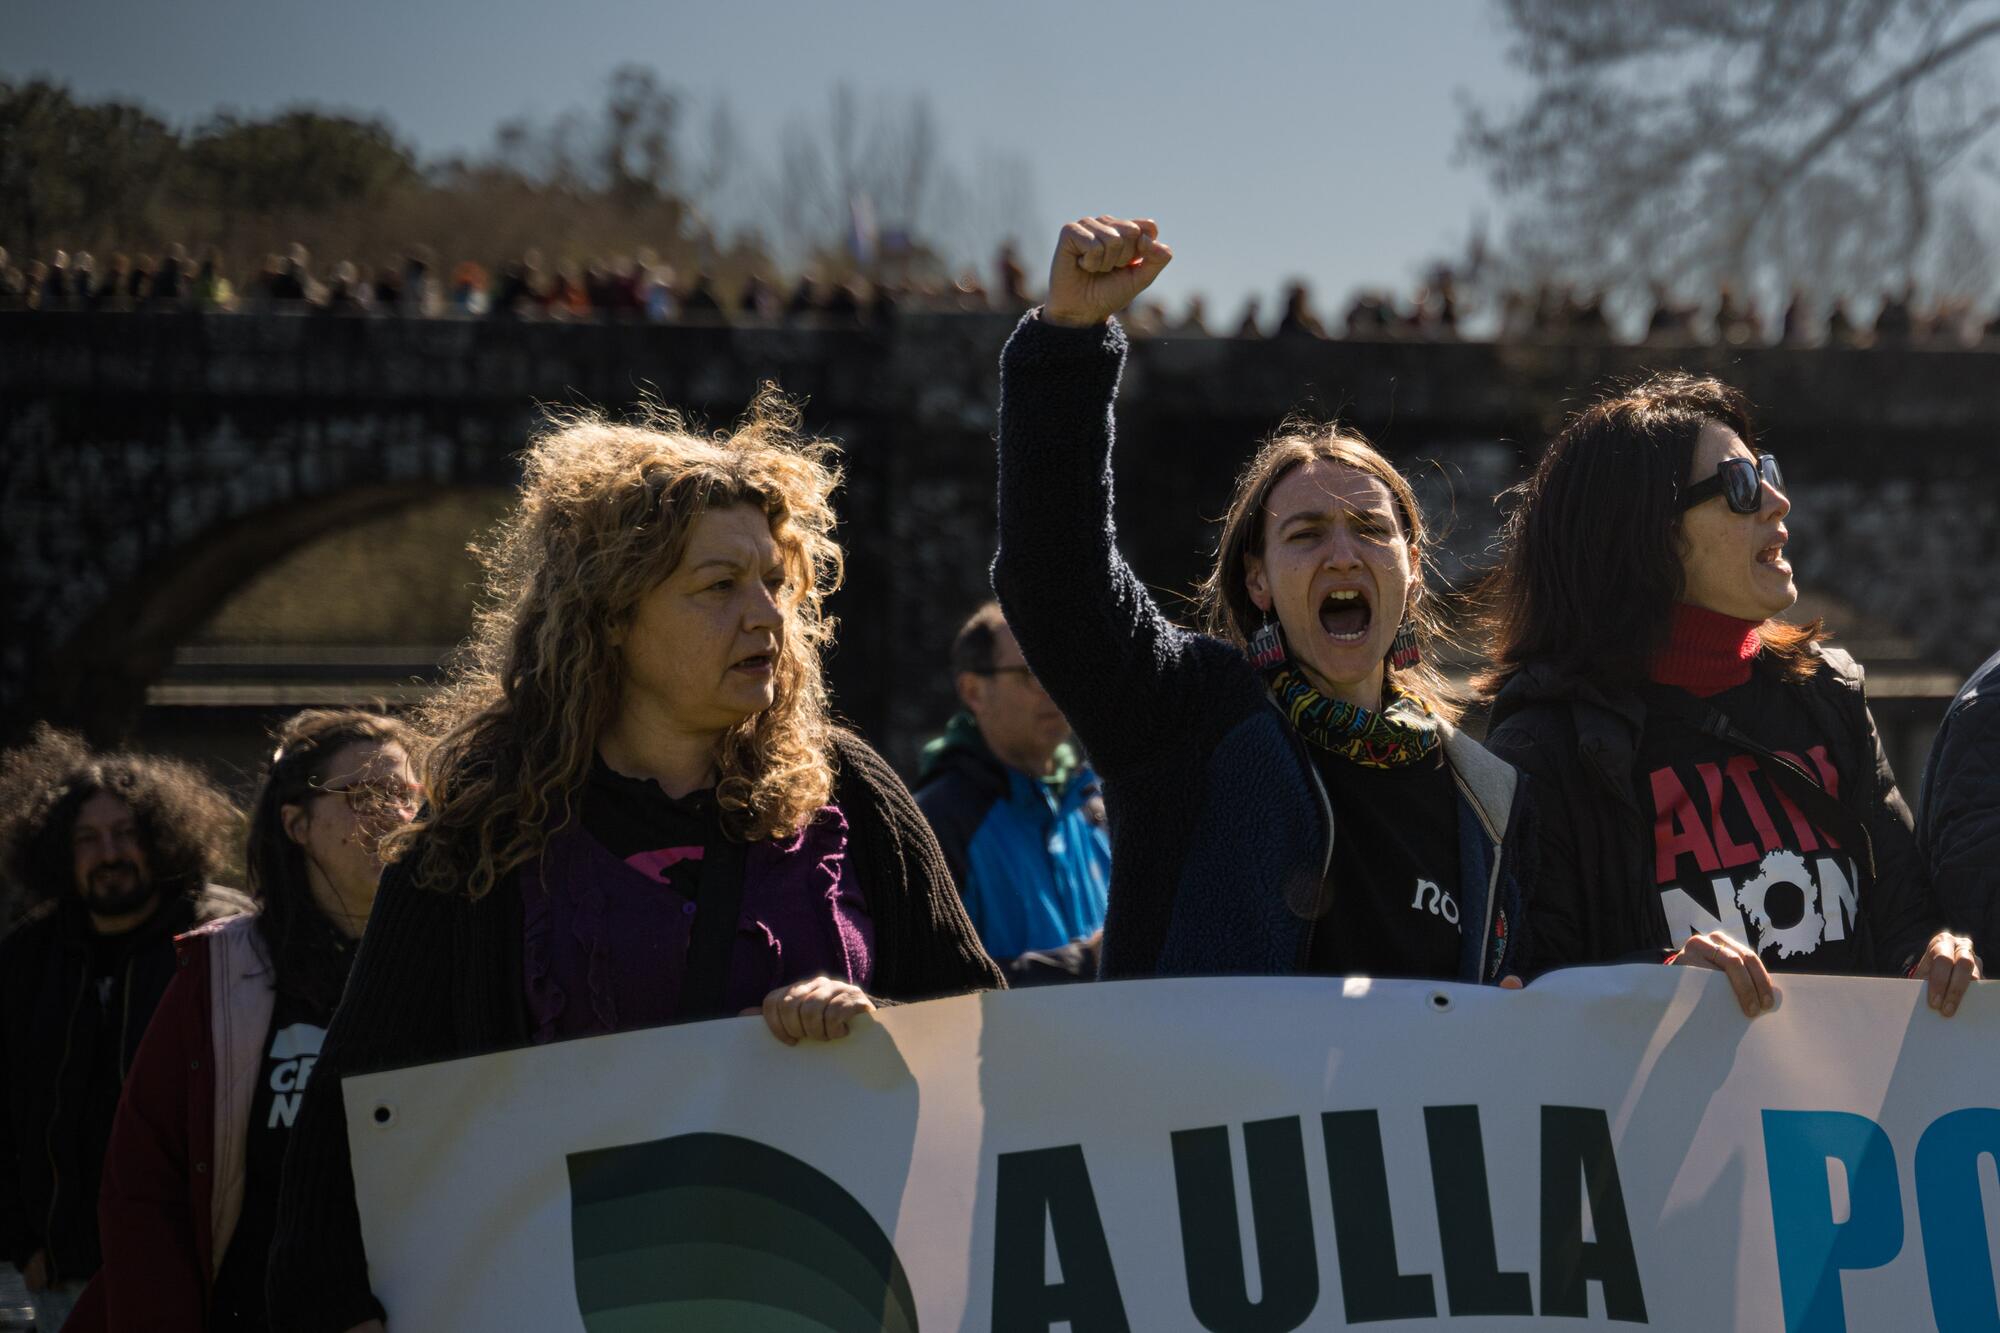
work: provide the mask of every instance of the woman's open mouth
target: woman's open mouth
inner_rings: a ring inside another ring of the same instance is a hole
[[[771,654],[756,654],[744,658],[732,664],[731,670],[759,676],[768,675],[773,668],[773,659]]]
[[[1369,598],[1361,589],[1346,588],[1331,590],[1322,601],[1318,613],[1321,626],[1330,638],[1343,643],[1356,643],[1365,639],[1372,624],[1373,614]]]
[[[1783,554],[1785,542],[1781,540],[1759,550],[1756,559],[1760,565],[1768,566],[1788,575],[1792,572],[1789,564],[1785,559]]]

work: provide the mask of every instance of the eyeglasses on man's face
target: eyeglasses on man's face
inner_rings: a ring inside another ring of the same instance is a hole
[[[991,666],[978,671],[973,674],[990,677],[1017,677],[1021,683],[1031,686],[1039,686],[1039,681],[1030,667],[1023,663]]]

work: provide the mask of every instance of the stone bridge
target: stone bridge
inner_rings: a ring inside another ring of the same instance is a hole
[[[983,594],[993,541],[993,434],[997,353],[1009,327],[1002,317],[909,314],[882,330],[376,320],[315,316],[0,314],[0,589],[0,740],[47,716],[108,739],[127,732],[179,643],[257,570],[317,537],[457,488],[507,486],[539,403],[629,404],[645,392],[723,423],[769,378],[807,400],[808,424],[844,443],[848,481],[840,504],[850,565],[832,674],[841,709],[903,758],[947,703],[940,665],[954,623]],[[1940,673],[1974,665],[2000,640],[2000,484],[1989,461],[2000,438],[2000,353],[1965,351],[1879,351],[1174,339],[1136,344],[1121,406],[1119,525],[1134,566],[1156,588],[1186,590],[1204,566],[1231,479],[1255,441],[1290,412],[1342,416],[1408,464],[1453,535],[1445,573],[1461,578],[1492,536],[1495,493],[1515,480],[1562,414],[1611,377],[1676,366],[1721,375],[1751,393],[1794,489],[1793,556],[1803,584],[1833,596],[1845,612],[1905,636]]]

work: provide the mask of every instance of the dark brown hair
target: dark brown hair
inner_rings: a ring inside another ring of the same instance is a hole
[[[950,664],[954,674],[989,672],[994,668],[998,634],[1008,628],[999,602],[989,600],[973,612],[956,633],[951,647]]]
[[[256,926],[280,988],[324,1009],[338,1001],[346,973],[345,937],[312,896],[303,850],[284,830],[284,806],[302,804],[322,789],[340,749],[352,744],[396,743],[408,751],[415,740],[411,728],[394,718],[361,710],[304,710],[287,719],[276,731],[276,746],[252,807],[246,850],[248,888],[261,902]]]
[[[1674,371],[1616,388],[1572,418],[1544,452],[1532,477],[1512,493],[1513,505],[1502,527],[1500,559],[1479,592],[1493,665],[1477,684],[1489,698],[1529,662],[1546,662],[1603,685],[1628,686],[1643,681],[1670,634],[1672,608],[1685,595],[1680,494],[1689,482],[1698,436],[1711,421],[1727,427],[1754,449],[1756,436],[1750,405],[1742,393],[1714,378]],[[1826,636],[1818,620],[1802,627],[1768,621],[1762,632],[1762,655],[1790,679],[1808,676],[1817,668],[1809,646]]]
[[[1417,636],[1422,659],[1412,668],[1384,669],[1395,684],[1447,720],[1455,721],[1461,713],[1460,700],[1436,665],[1439,648],[1447,642],[1446,629],[1427,572],[1431,563],[1424,519],[1411,486],[1392,464],[1361,435],[1342,426],[1291,420],[1261,446],[1237,478],[1219,540],[1215,564],[1198,589],[1196,602],[1203,631],[1243,647],[1264,617],[1251,600],[1245,582],[1248,558],[1263,555],[1268,497],[1295,468],[1320,460],[1336,463],[1380,480],[1390,493],[1412,557],[1411,603],[1407,613]]]
[[[153,882],[165,899],[195,891],[229,868],[241,826],[239,813],[224,792],[194,767],[174,760],[130,752],[94,753],[79,736],[40,724],[26,744],[0,756],[0,862],[17,895],[13,906],[23,910],[61,897],[74,888],[73,832],[82,805],[102,791],[116,796],[132,810]]]

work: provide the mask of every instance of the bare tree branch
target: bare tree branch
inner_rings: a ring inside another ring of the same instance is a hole
[[[1951,41],[1927,51],[1880,79],[1874,86],[1835,109],[1825,125],[1805,143],[1775,175],[1763,178],[1757,184],[1759,207],[1748,210],[1727,248],[1734,259],[1743,259],[1751,229],[1766,216],[1764,208],[1784,193],[1810,165],[1883,103],[1905,93],[1915,85],[2000,34],[2000,18],[1995,18],[1965,31]]]
[[[1534,81],[1530,98],[1501,116],[1488,106],[1466,105],[1462,146],[1512,202],[1505,253],[1563,278],[1636,294],[1652,279],[1696,284],[1730,280],[1772,293],[1801,280],[1824,290],[1872,290],[1888,273],[1959,277],[1945,259],[1941,219],[1954,217],[1953,252],[1964,252],[1966,218],[1992,215],[1993,143],[2000,104],[2000,0],[1629,0],[1611,7],[1592,0],[1497,0],[1512,35],[1508,57]]]

